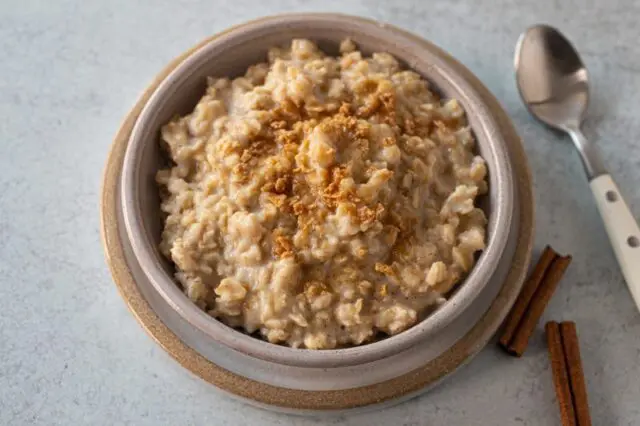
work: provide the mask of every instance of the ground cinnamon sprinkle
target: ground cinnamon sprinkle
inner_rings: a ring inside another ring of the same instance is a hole
[[[396,273],[395,272],[391,266],[386,264],[380,263],[376,263],[374,267],[376,271],[386,275],[393,275]]]
[[[273,244],[272,250],[275,257],[280,258],[294,257],[294,248],[293,244],[288,236],[284,235],[280,229],[275,229],[272,234]]]

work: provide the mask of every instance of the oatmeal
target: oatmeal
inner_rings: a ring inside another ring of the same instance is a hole
[[[439,99],[417,73],[403,69],[392,55],[380,52],[365,58],[349,40],[342,43],[340,57],[328,56],[309,40],[297,39],[288,48],[272,48],[267,61],[250,67],[242,78],[209,78],[205,95],[190,114],[176,118],[162,128],[162,140],[173,163],[157,175],[165,218],[160,251],[176,265],[176,279],[190,300],[224,323],[295,348],[323,349],[362,344],[380,335],[395,335],[422,320],[474,266],[474,254],[485,247],[486,218],[474,201],[487,190],[485,161],[474,153],[474,140],[458,101]]]

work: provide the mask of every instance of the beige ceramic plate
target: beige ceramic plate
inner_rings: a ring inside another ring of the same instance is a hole
[[[259,404],[286,410],[334,410],[370,406],[410,396],[436,382],[461,365],[481,349],[495,332],[515,298],[525,275],[531,252],[533,213],[530,173],[520,141],[508,118],[495,99],[470,72],[434,46],[413,36],[407,35],[445,59],[448,65],[464,76],[491,111],[508,146],[511,161],[518,174],[514,175],[519,201],[517,227],[510,236],[512,259],[504,266],[506,278],[494,283],[492,292],[484,296],[485,304],[473,307],[478,317],[459,336],[449,337],[450,344],[435,356],[425,356],[423,365],[378,382],[332,390],[326,387],[318,389],[307,386],[303,389],[294,389],[287,383],[275,385],[260,377],[258,373],[250,371],[244,376],[222,368],[204,357],[194,350],[180,339],[180,330],[171,331],[156,314],[141,290],[143,276],[138,269],[124,232],[120,215],[118,182],[120,177],[125,148],[136,119],[155,88],[191,51],[176,60],[165,69],[148,89],[128,116],[115,139],[105,173],[102,204],[103,236],[107,256],[116,284],[135,315],[151,335],[180,363],[204,379],[231,393]]]

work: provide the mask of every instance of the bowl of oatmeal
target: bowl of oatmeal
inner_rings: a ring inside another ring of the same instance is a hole
[[[314,15],[314,19],[293,15],[244,26],[223,35],[192,54],[163,81],[144,108],[134,128],[126,152],[121,183],[124,224],[135,256],[154,289],[152,297],[162,301],[176,321],[175,329],[189,329],[196,347],[220,345],[244,355],[280,364],[317,367],[362,364],[393,355],[429,338],[461,314],[490,280],[505,249],[513,215],[514,193],[509,160],[492,118],[469,85],[435,55],[423,49],[410,35],[366,21],[345,22],[332,15]]]

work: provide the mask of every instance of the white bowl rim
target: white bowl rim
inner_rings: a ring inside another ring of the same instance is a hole
[[[275,363],[308,367],[330,367],[360,364],[387,357],[406,349],[447,325],[471,303],[488,282],[506,247],[508,233],[499,230],[509,229],[513,214],[514,194],[510,163],[506,154],[506,145],[490,112],[474,89],[422,39],[393,26],[364,18],[338,14],[320,14],[309,13],[276,15],[249,22],[222,33],[191,54],[163,80],[145,105],[135,125],[127,145],[120,184],[123,217],[127,234],[135,256],[149,280],[167,303],[189,323],[217,342],[247,355]],[[180,82],[189,79],[192,68],[209,58],[209,52],[237,37],[260,31],[277,30],[283,26],[312,22],[326,25],[328,29],[335,24],[349,25],[355,31],[369,30],[394,39],[428,57],[440,79],[445,81],[473,106],[473,113],[481,128],[472,128],[480,145],[482,134],[485,139],[485,146],[500,166],[490,172],[499,190],[490,215],[487,247],[470,273],[451,297],[444,304],[422,321],[399,334],[360,346],[323,350],[295,349],[286,346],[273,344],[238,331],[209,316],[189,300],[174,281],[158,264],[152,244],[143,229],[137,194],[137,164],[139,164],[140,148],[146,137],[145,123],[149,121],[158,107]]]

